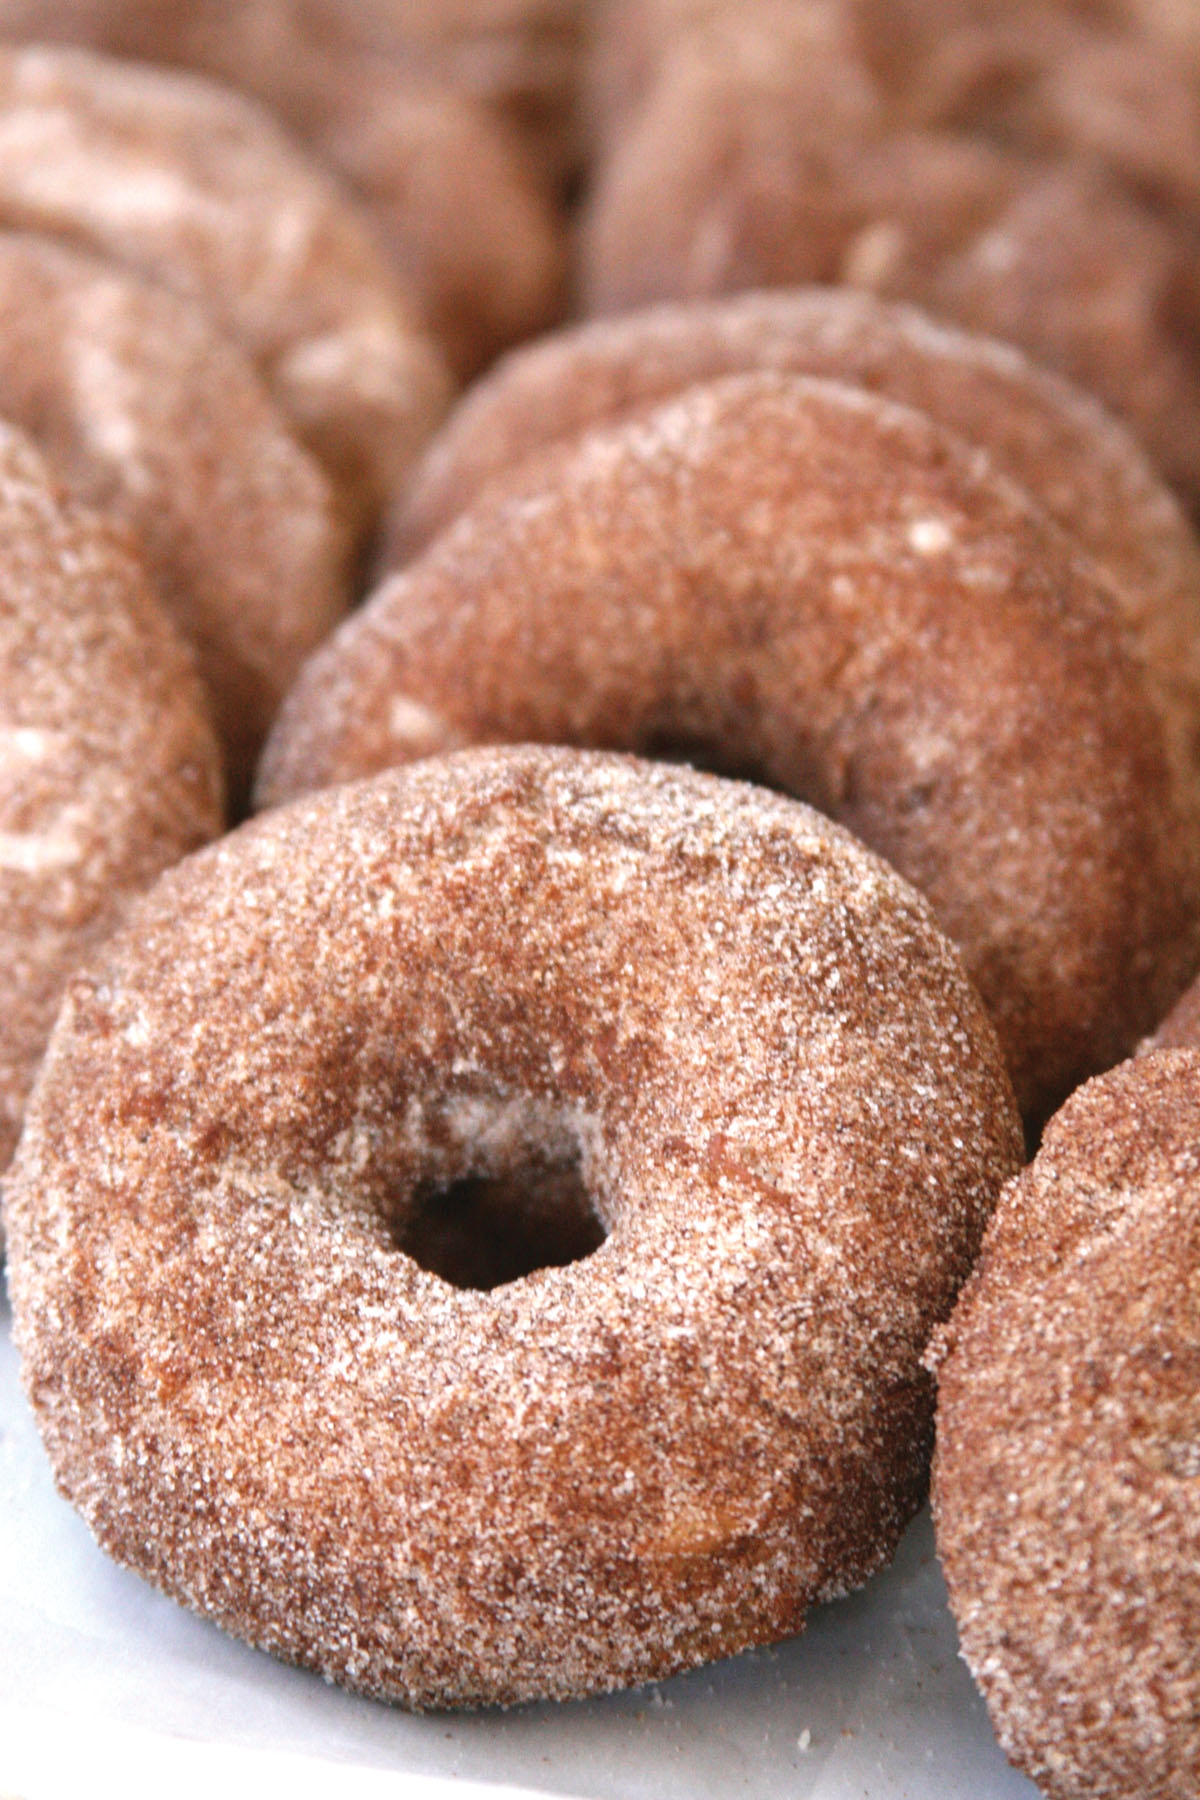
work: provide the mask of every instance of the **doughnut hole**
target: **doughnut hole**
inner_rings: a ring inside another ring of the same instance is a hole
[[[449,1184],[422,1191],[395,1244],[421,1266],[459,1289],[489,1290],[544,1268],[563,1267],[588,1257],[608,1236],[582,1181],[578,1160],[563,1162],[533,1161],[501,1176],[465,1176]]]
[[[543,1269],[564,1267],[588,1257],[607,1239],[608,1225],[593,1197],[582,1136],[571,1117],[535,1100],[455,1096],[425,1111],[415,1136],[424,1140],[426,1171],[385,1195],[382,1208],[391,1245],[457,1289],[487,1291]]]

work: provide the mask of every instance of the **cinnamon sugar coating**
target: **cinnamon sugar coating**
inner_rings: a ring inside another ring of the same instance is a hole
[[[131,894],[221,829],[219,754],[189,654],[163,614],[137,563],[100,519],[69,506],[31,445],[7,425],[0,425],[0,827],[0,1172],[6,1167],[17,1140],[24,1104],[67,980],[121,918]]]
[[[1003,336],[1099,395],[1131,422],[1164,472],[1193,501],[1200,495],[1200,299],[1194,273],[1200,251],[1200,97],[1177,57],[1132,32],[1050,7],[852,5],[688,5],[669,0],[642,23],[631,65],[616,57],[619,128],[606,137],[583,225],[583,290],[588,309],[609,313],[654,300],[808,282],[846,283],[917,303],[968,328]]]
[[[916,408],[988,454],[998,471],[1021,484],[1110,576],[1159,686],[1183,755],[1200,770],[1200,548],[1190,524],[1131,436],[1095,402],[1006,345],[957,332],[910,309],[846,289],[807,289],[654,307],[619,319],[587,322],[512,353],[464,396],[426,452],[387,523],[385,559],[397,565],[410,558],[474,501],[487,484],[510,478],[522,460],[593,426],[616,421],[699,382],[756,368],[840,379]]]
[[[0,36],[11,42],[53,40],[206,74],[258,99],[349,184],[387,251],[423,323],[463,380],[512,343],[546,327],[561,308],[567,231],[557,200],[563,174],[575,163],[573,105],[580,21],[576,0],[456,7],[313,0],[230,7],[226,0],[190,0],[187,6],[150,0],[66,0],[48,12],[41,0],[0,0]]]
[[[307,664],[269,739],[258,783],[264,803],[470,741],[544,741],[652,751],[674,748],[756,774],[843,820],[928,895],[993,1012],[1023,1106],[1034,1115],[1133,1045],[1185,983],[1194,951],[1194,834],[1188,813],[1192,770],[1179,762],[1111,594],[1060,532],[976,453],[918,414],[858,391],[794,376],[760,373],[699,387],[642,417],[582,437],[481,502],[347,622]]]
[[[195,647],[223,742],[231,790],[243,797],[268,725],[302,661],[349,607],[349,548],[328,480],[296,442],[253,367],[236,345],[216,332],[203,312],[155,283],[41,237],[0,232],[0,414],[31,432],[73,494],[129,528],[168,612]]]
[[[990,1023],[923,900],[846,834],[791,800],[706,775],[622,758],[531,748],[466,752],[317,796],[250,824],[163,878],[94,973],[75,982],[43,1073],[11,1184],[11,1286],[25,1382],[61,1486],[112,1554],[240,1636],[364,1690],[423,1708],[573,1696],[652,1678],[799,1630],[808,1605],[860,1582],[888,1556],[923,1490],[930,1396],[918,1357],[968,1267],[997,1187],[1020,1162],[1019,1124]],[[452,1286],[399,1249],[430,1189],[574,1160],[607,1236],[592,1256],[483,1290]]]
[[[346,507],[356,520],[368,517],[400,479],[445,405],[448,383],[436,351],[417,327],[379,252],[348,198],[278,130],[266,112],[217,85],[178,73],[127,64],[81,51],[37,47],[0,51],[0,222],[54,234],[132,266],[201,304],[254,358],[294,427],[338,482]]]
[[[1200,1055],[1181,1051],[1144,1058],[1087,1085],[1049,1126],[1038,1160],[1002,1196],[977,1269],[931,1353],[939,1384],[934,1497],[938,1544],[965,1655],[1009,1757],[1053,1800],[1172,1800],[1194,1793],[1200,1761],[1200,1205],[1196,1152],[1200,1129]]]

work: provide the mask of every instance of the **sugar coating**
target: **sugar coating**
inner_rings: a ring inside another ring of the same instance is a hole
[[[619,128],[605,133],[580,224],[583,309],[615,314],[652,301],[812,283],[862,286],[1011,342],[1095,393],[1130,421],[1162,471],[1192,501],[1200,490],[1200,366],[1197,362],[1193,224],[1200,190],[1200,138],[1190,71],[1139,33],[1113,30],[1112,7],[899,5],[893,0],[828,0],[802,7],[775,0],[743,6],[623,1],[602,10],[599,62],[615,72]]]
[[[963,1649],[1007,1754],[1053,1800],[1174,1800],[1195,1790],[1200,1751],[1200,1055],[1180,1050],[1147,1056],[1085,1086],[1051,1124],[1035,1164],[1004,1190],[979,1265],[931,1352],[939,1383],[934,1495],[938,1543]]]
[[[38,47],[0,51],[0,221],[60,236],[152,276],[202,305],[252,355],[295,428],[338,482],[342,500],[357,523],[370,516],[400,479],[446,403],[447,381],[438,354],[417,327],[354,207],[252,103],[201,79],[66,49]]]
[[[998,1184],[1020,1164],[1021,1131],[991,1026],[924,901],[843,832],[791,800],[687,770],[565,750],[473,750],[319,795],[254,822],[165,876],[92,974],[75,982],[45,1066],[11,1184],[11,1286],[25,1382],[61,1486],[111,1553],[240,1636],[357,1687],[423,1708],[575,1695],[648,1679],[799,1630],[809,1604],[859,1583],[888,1556],[923,1490],[930,1397],[917,1359],[968,1267]],[[421,1192],[471,1174],[503,1175],[572,1145],[607,1238],[593,1256],[485,1291],[452,1287],[395,1247]]]
[[[423,706],[443,732],[422,734],[418,754],[470,741],[543,741],[656,752],[672,746],[762,778],[840,818],[929,896],[994,1014],[1023,1107],[1044,1117],[1082,1077],[1118,1059],[1180,991],[1194,953],[1195,769],[1145,676],[1146,664],[1111,591],[1076,549],[985,457],[923,416],[868,392],[796,375],[761,371],[694,386],[677,398],[559,446],[480,500],[340,628],[306,665],[269,738],[257,786],[265,803],[410,759],[415,749],[391,714],[397,695]],[[936,558],[914,549],[910,530],[939,524],[948,542]]]
[[[914,309],[846,289],[812,288],[654,306],[619,318],[586,322],[511,353],[464,396],[430,445],[385,522],[384,562],[400,567],[473,503],[486,486],[510,480],[525,460],[591,428],[627,417],[698,383],[755,369],[841,380],[913,407],[987,453],[997,472],[1016,482],[1091,556],[1111,584],[1138,642],[1179,763],[1188,770],[1193,806],[1200,818],[1200,545],[1184,513],[1131,434],[1090,397],[1004,343],[958,331]],[[909,527],[913,549],[944,550],[945,523],[935,517]]]
[[[1131,435],[1094,401],[1005,344],[955,330],[913,309],[846,289],[805,289],[654,306],[617,319],[585,322],[510,353],[465,395],[432,442],[390,517],[391,560],[406,561],[473,501],[486,483],[507,475],[523,457],[717,376],[766,369],[825,377],[857,384],[922,411],[969,442],[984,447],[999,470],[1018,482],[1112,574],[1132,607],[1161,603],[1192,619],[1200,586],[1200,555],[1187,520]],[[1171,635],[1182,655],[1187,635],[1177,624]]]
[[[349,605],[348,545],[329,482],[318,464],[299,446],[248,357],[193,304],[122,268],[35,235],[0,232],[0,413],[35,436],[72,492],[130,528],[166,608],[198,651],[201,673],[214,700],[232,782],[243,792],[270,719],[305,654],[330,630]]]
[[[0,816],[0,1169],[5,1169],[15,1145],[27,1094],[68,977],[117,923],[132,892],[148,885],[161,870],[220,831],[222,819],[218,752],[191,658],[158,606],[139,565],[99,519],[69,506],[31,445],[10,427],[0,426]]]

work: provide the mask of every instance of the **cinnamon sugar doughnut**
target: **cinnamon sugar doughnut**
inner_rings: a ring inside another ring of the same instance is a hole
[[[586,310],[611,313],[657,300],[815,281],[850,284],[920,304],[966,327],[1006,337],[1104,399],[1134,426],[1164,472],[1191,500],[1200,497],[1200,301],[1194,272],[1200,250],[1200,211],[1181,202],[1189,183],[1200,192],[1200,112],[1186,88],[1169,105],[1197,119],[1142,142],[1116,125],[1109,155],[1100,142],[1116,105],[1102,112],[1084,77],[1100,50],[1083,51],[1079,82],[1057,94],[1054,119],[1043,127],[988,133],[985,121],[927,122],[936,107],[882,92],[862,58],[838,45],[793,66],[767,54],[777,35],[756,36],[757,12],[722,11],[714,29],[687,35],[671,52],[626,132],[599,165],[583,224],[582,285]],[[1119,47],[1107,53],[1121,72],[1129,63]],[[1129,102],[1120,117],[1139,119],[1140,106]],[[1068,155],[1055,137],[1076,140]],[[1147,185],[1164,196],[1150,204]]]
[[[1173,1800],[1194,1792],[1200,1757],[1200,1230],[1195,1148],[1200,1137],[1200,1055],[1176,1051],[1133,1062],[1085,1087],[1050,1125],[1038,1160],[1002,1195],[978,1268],[933,1349],[939,1388],[934,1494],[938,1544],[965,1657],[983,1693],[1003,1748],[1052,1800]]]
[[[348,6],[342,0],[231,7],[223,0],[191,0],[187,6],[148,7],[139,0],[70,0],[47,17],[42,1],[0,0],[0,36],[10,41],[54,39],[128,57],[186,68],[222,80],[266,105],[350,185],[394,262],[422,321],[463,380],[508,345],[547,326],[562,307],[567,231],[557,195],[578,160],[573,119],[580,20],[574,2],[502,10],[473,3],[465,9]]]
[[[618,319],[587,322],[512,353],[462,399],[431,444],[385,525],[383,562],[400,565],[418,551],[492,483],[512,480],[524,460],[595,425],[616,421],[701,381],[756,368],[836,378],[915,407],[971,443],[984,447],[998,471],[1021,484],[1107,574],[1140,649],[1180,766],[1190,771],[1191,809],[1200,826],[1200,545],[1183,512],[1129,433],[1092,400],[999,342],[967,336],[912,310],[846,289],[805,289],[656,307]]]
[[[128,264],[201,303],[250,352],[297,431],[337,480],[353,517],[367,517],[401,478],[448,397],[445,374],[433,347],[416,328],[392,277],[347,198],[278,131],[266,113],[231,92],[196,78],[74,51],[39,48],[0,51],[0,222],[58,235]]]
[[[302,660],[347,610],[350,596],[349,550],[328,482],[317,464],[296,443],[256,373],[235,345],[215,332],[202,312],[156,284],[42,238],[0,232],[0,414],[32,433],[72,492],[131,530],[161,599],[198,652],[200,670],[214,704],[234,797],[243,796],[268,725]]]
[[[68,506],[33,447],[5,424],[0,428],[0,816],[0,1172],[13,1154],[27,1094],[67,980],[118,921],[132,892],[148,885],[160,871],[221,830],[218,755],[190,658],[149,591],[139,567],[99,519]]]
[[[1192,960],[1195,902],[1192,784],[1108,589],[1047,519],[973,452],[920,415],[869,394],[800,377],[760,373],[702,386],[636,420],[587,435],[472,509],[311,657],[269,737],[257,789],[263,803],[471,741],[552,741],[646,750],[679,745],[810,799],[881,851],[930,898],[994,1013],[1022,1104],[1033,1115],[1133,1045],[1184,984]]]
[[[437,89],[392,83],[374,104],[349,106],[320,133],[319,147],[362,200],[424,323],[460,379],[468,380],[510,344],[546,329],[561,315],[566,297],[566,231],[557,214],[497,124],[480,106]]]
[[[617,319],[587,322],[512,353],[464,396],[428,449],[386,523],[384,559],[397,566],[410,558],[475,500],[488,483],[510,478],[523,459],[600,424],[616,421],[701,381],[761,368],[840,379],[912,406],[986,451],[999,471],[1020,483],[1111,577],[1155,671],[1177,694],[1176,708],[1193,740],[1200,734],[1200,554],[1195,533],[1133,439],[1092,400],[1005,345],[946,328],[914,310],[850,290],[807,289],[655,307]]]
[[[166,876],[92,977],[76,982],[45,1067],[11,1184],[11,1283],[26,1384],[61,1486],[111,1553],[240,1636],[358,1688],[424,1708],[576,1695],[652,1678],[798,1630],[808,1604],[858,1583],[888,1555],[922,1491],[929,1403],[919,1352],[968,1265],[998,1182],[1020,1163],[1020,1130],[989,1022],[923,901],[844,833],[790,800],[694,772],[560,750],[470,752],[324,794],[255,822]],[[606,1237],[592,1255],[483,1290],[456,1287],[404,1252],[423,1207],[456,1183],[574,1164]]]

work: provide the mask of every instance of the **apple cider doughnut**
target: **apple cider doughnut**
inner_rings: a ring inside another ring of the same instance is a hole
[[[1194,1792],[1200,1761],[1200,1201],[1196,1149],[1200,1136],[1200,1055],[1181,1050],[1140,1058],[1083,1087],[1051,1123],[1035,1163],[1004,1191],[979,1264],[931,1354],[939,1388],[934,1500],[938,1545],[965,1658],[983,1693],[1003,1749],[1051,1800],[1178,1800]]]
[[[254,821],[164,877],[93,974],[75,982],[44,1069],[11,1186],[11,1286],[25,1382],[60,1484],[111,1554],[243,1638],[368,1692],[424,1708],[574,1696],[642,1681],[799,1630],[808,1605],[859,1583],[889,1555],[924,1489],[931,1392],[919,1356],[969,1266],[998,1185],[1021,1162],[1020,1127],[991,1024],[924,900],[839,828],[785,797],[685,769],[564,749],[473,750],[315,796]],[[408,1252],[422,1218],[464,1182],[511,1182],[536,1169],[574,1173],[600,1242],[591,1254],[473,1287],[445,1278]]]
[[[281,133],[265,111],[230,91],[190,75],[124,63],[79,50],[36,47],[0,50],[0,222],[60,236],[135,268],[205,306],[225,330],[248,349],[299,435],[336,479],[350,516],[362,522],[398,483],[449,397],[447,379],[438,354],[414,323],[392,276],[348,198]]]
[[[0,788],[0,1173],[7,1165],[17,1140],[25,1101],[68,978],[114,927],[133,893],[221,829],[219,758],[190,655],[158,605],[139,566],[101,520],[68,504],[31,444],[0,423]]]
[[[128,528],[167,611],[194,646],[224,746],[232,799],[243,798],[268,725],[304,657],[332,628],[350,604],[349,548],[329,482],[318,464],[298,445],[253,366],[198,308],[155,283],[40,236],[0,232],[0,414],[32,434],[71,493]]]
[[[962,333],[911,308],[848,288],[750,292],[730,299],[659,305],[617,319],[589,321],[513,351],[463,397],[432,441],[387,521],[385,560],[399,567],[439,533],[492,482],[509,479],[524,459],[599,425],[617,421],[700,382],[759,369],[839,379],[915,408],[987,453],[999,472],[1020,483],[1109,575],[1160,683],[1175,692],[1175,711],[1200,766],[1200,545],[1182,510],[1130,434],[1095,401],[1001,342]]]
[[[700,386],[637,419],[583,436],[479,504],[353,616],[307,663],[269,738],[257,789],[263,804],[470,741],[543,741],[683,753],[753,773],[839,817],[928,895],[994,1013],[1022,1104],[1033,1116],[1133,1045],[1185,983],[1194,953],[1196,886],[1190,775],[1111,592],[1060,531],[980,455],[918,414],[865,392],[797,376],[758,373]]]

